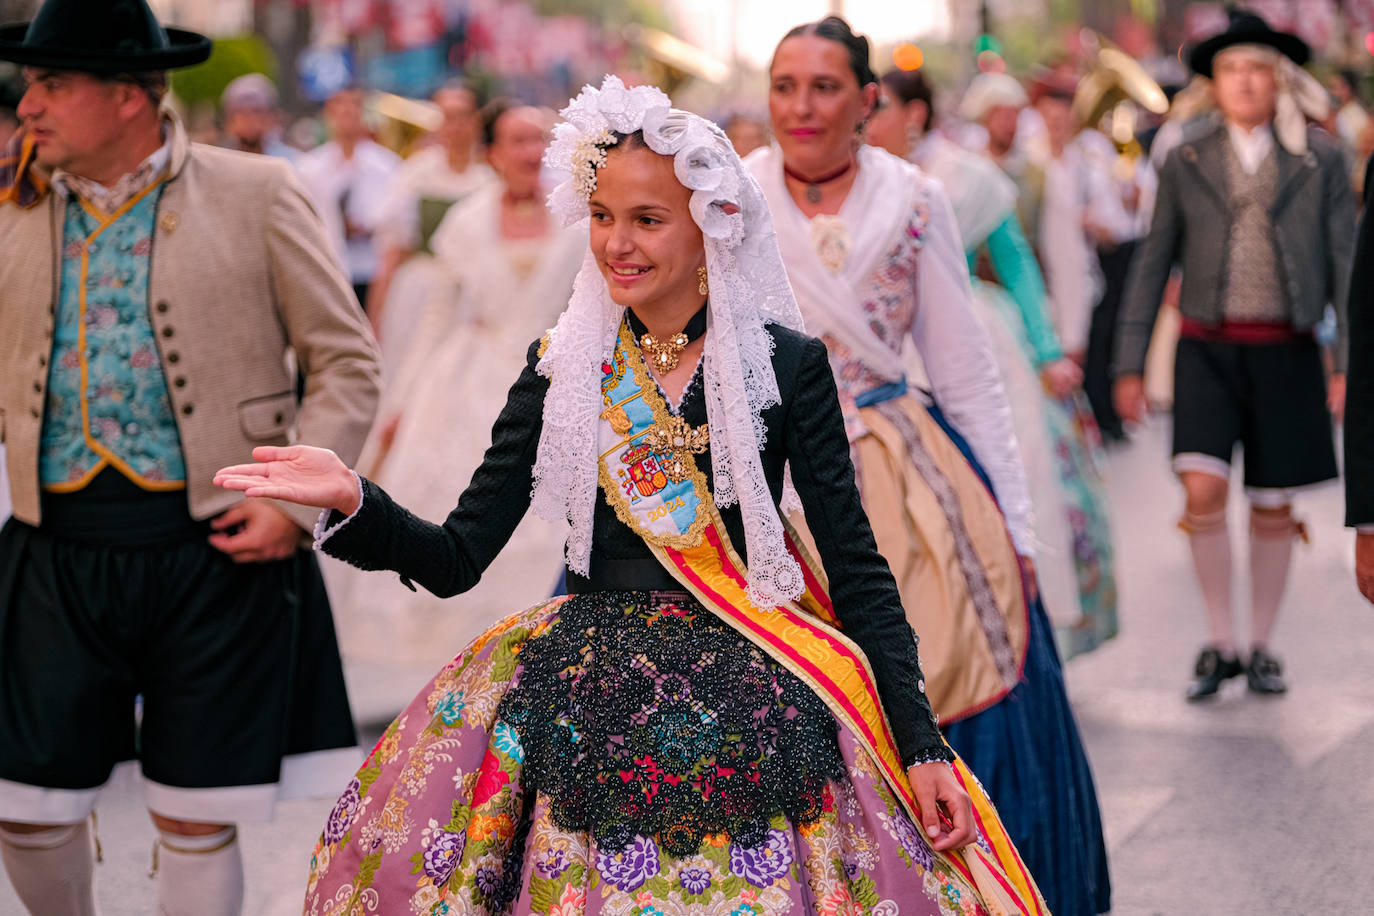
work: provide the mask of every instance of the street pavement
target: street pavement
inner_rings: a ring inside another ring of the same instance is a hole
[[[1232,681],[1213,704],[1185,704],[1182,694],[1202,635],[1202,616],[1183,535],[1174,526],[1181,500],[1167,469],[1167,421],[1160,418],[1111,455],[1109,466],[1121,602],[1121,635],[1109,644],[1066,665],[1069,687],[1096,775],[1110,849],[1116,916],[1374,913],[1374,611],[1354,589],[1350,533],[1341,528],[1341,489],[1333,486],[1306,494],[1298,504],[1311,532],[1312,545],[1299,548],[1274,647],[1286,662],[1292,691],[1284,698],[1260,700]],[[284,802],[274,823],[241,826],[248,879],[246,914],[281,916],[299,911],[309,854],[333,799]],[[104,860],[97,875],[103,916],[142,916],[153,911],[154,886],[148,875],[153,835],[131,770],[119,772],[97,807]],[[374,679],[373,696],[403,698],[420,687],[426,675],[350,671],[356,697],[361,680]],[[1237,608],[1248,608],[1243,510],[1234,506],[1231,531],[1237,554]],[[23,912],[0,874],[0,916]],[[371,720],[386,718],[376,699],[354,705]],[[381,723],[373,721],[364,731],[375,736]]]

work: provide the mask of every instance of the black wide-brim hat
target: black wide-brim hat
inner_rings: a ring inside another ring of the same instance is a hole
[[[32,22],[0,26],[0,60],[33,67],[107,74],[175,69],[201,63],[210,56],[213,43],[205,36],[185,30],[161,27],[145,0],[46,0]]]
[[[1274,30],[1258,15],[1233,9],[1229,14],[1229,23],[1226,30],[1199,43],[1190,51],[1188,62],[1194,72],[1210,79],[1213,74],[1213,64],[1216,54],[1231,46],[1246,44],[1272,47],[1292,60],[1300,66],[1308,62],[1311,55],[1310,47],[1299,36]]]

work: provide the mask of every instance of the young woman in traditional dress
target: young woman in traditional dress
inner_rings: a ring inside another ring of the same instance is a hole
[[[321,548],[364,568],[391,569],[441,595],[474,585],[528,508],[568,524],[567,563],[571,594],[513,616],[462,650],[389,728],[328,818],[312,864],[306,912],[733,914],[871,912],[889,914],[1042,914],[1045,905],[980,788],[941,739],[923,689],[916,643],[861,507],[825,347],[803,334],[762,195],[718,127],[670,106],[663,93],[610,78],[566,108],[547,160],[574,176],[550,198],[557,213],[590,223],[590,244],[568,308],[551,334],[530,348],[481,468],[443,526],[423,522],[323,449],[258,449],[258,464],[226,468],[215,479],[226,487],[322,507]],[[824,571],[796,544],[778,511],[788,463],[799,502],[813,522]]]
[[[491,394],[507,385],[511,365],[520,365],[530,340],[551,327],[567,301],[586,246],[585,235],[561,226],[542,203],[550,188],[541,186],[541,157],[547,142],[547,118],[537,109],[499,100],[486,108],[489,159],[500,180],[485,184],[449,211],[430,242],[447,280],[432,292],[406,360],[391,379],[377,426],[359,463],[359,469],[423,519],[442,520],[452,506],[453,487],[470,478],[481,462],[503,402]],[[333,594],[343,653],[363,684],[381,685],[356,691],[359,711],[387,721],[413,694],[409,672],[436,669],[464,644],[515,609],[549,596],[561,571],[561,534],[551,525],[533,516],[518,528],[482,583],[457,600],[442,600],[427,592],[407,590],[394,579],[369,575],[343,563],[325,564]]]
[[[1057,914],[1090,914],[1106,910],[1109,895],[1100,819],[1092,778],[1068,701],[1048,619],[1035,593],[1032,512],[1007,399],[988,337],[973,309],[965,255],[948,198],[938,183],[904,160],[860,142],[859,131],[878,101],[879,86],[868,64],[869,44],[838,17],[795,28],[779,43],[770,70],[770,106],[777,146],[752,154],[747,163],[768,198],[784,262],[808,329],[826,343],[844,411],[859,487],[881,552],[896,576],[906,614],[923,637],[923,658],[930,698],[946,736],[980,777]],[[908,384],[903,348],[912,341],[928,374],[934,404],[926,404]],[[812,534],[826,525],[806,512]]]
[[[990,337],[1012,411],[1012,418],[1033,502],[1037,580],[1045,608],[1055,626],[1059,649],[1065,658],[1091,650],[1116,634],[1116,590],[1100,437],[1081,386],[1082,370],[1064,354],[1048,314],[1044,283],[1034,255],[1022,231],[1016,209],[1017,186],[989,160],[972,155],[932,129],[933,93],[920,71],[895,71],[881,77],[879,106],[866,125],[867,141],[913,163],[941,182],[951,201],[971,273],[977,270],[981,258],[1001,285],[972,277],[973,304]]]

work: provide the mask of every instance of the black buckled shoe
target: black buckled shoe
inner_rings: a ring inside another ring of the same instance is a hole
[[[1224,657],[1216,648],[1209,647],[1202,649],[1195,666],[1195,678],[1188,686],[1186,696],[1189,701],[1197,701],[1215,696],[1224,681],[1240,675],[1246,671],[1236,656]]]
[[[1254,693],[1266,695],[1275,695],[1285,693],[1287,689],[1286,683],[1283,678],[1281,663],[1264,649],[1254,648],[1245,672],[1249,688]]]

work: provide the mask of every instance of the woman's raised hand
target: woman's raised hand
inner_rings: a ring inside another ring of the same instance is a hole
[[[219,470],[214,477],[214,484],[228,489],[243,491],[249,497],[267,498],[327,509],[335,509],[349,516],[359,507],[361,495],[357,478],[335,453],[328,449],[297,445],[284,447],[266,446],[255,448],[252,453],[256,463],[231,466]]]

